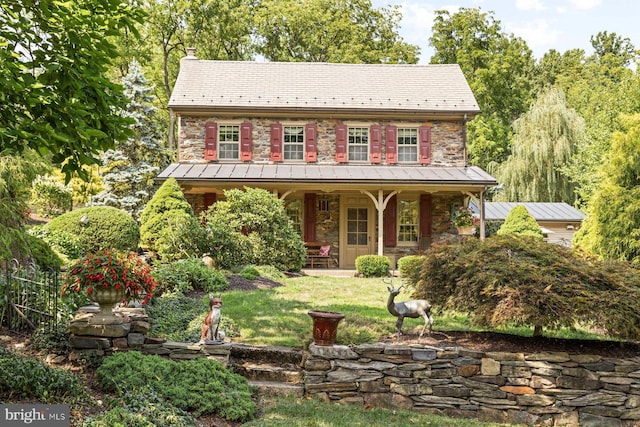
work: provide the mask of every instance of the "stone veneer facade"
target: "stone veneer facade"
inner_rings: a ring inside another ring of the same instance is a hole
[[[382,139],[381,143],[383,164],[385,156],[385,137],[384,126],[391,124],[398,124],[399,126],[416,127],[425,123],[402,121],[401,125],[395,122],[385,121],[376,121],[319,119],[259,118],[237,117],[230,119],[219,117],[205,117],[181,116],[178,138],[178,161],[185,162],[204,162],[205,132],[206,122],[213,121],[219,124],[239,124],[249,120],[252,124],[252,138],[253,144],[252,163],[270,163],[270,124],[275,123],[281,123],[285,125],[303,125],[307,123],[317,123],[317,164],[335,164],[335,125],[343,123],[366,127],[376,124],[382,125]],[[454,166],[461,167],[465,165],[464,150],[464,136],[466,131],[462,121],[431,121],[431,165],[438,166]]]
[[[617,359],[591,355],[559,353],[537,353],[533,354],[473,351],[460,348],[439,348],[424,346],[401,346],[379,343],[355,346],[310,346],[310,355],[304,363],[305,394],[327,401],[401,409],[498,422],[545,426],[603,426],[640,427],[640,356],[629,359]]]

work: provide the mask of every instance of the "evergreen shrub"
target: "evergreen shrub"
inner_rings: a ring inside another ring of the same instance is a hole
[[[386,277],[389,275],[390,261],[386,256],[378,255],[364,255],[356,258],[355,265],[357,272],[364,277]]]
[[[134,395],[135,391],[150,389],[176,407],[191,412],[197,417],[208,414],[217,415],[232,421],[241,421],[253,418],[256,410],[256,404],[252,398],[250,387],[245,378],[226,369],[219,362],[205,358],[183,361],[175,361],[154,355],[144,356],[138,350],[114,354],[106,358],[96,372],[96,378],[106,391],[122,394],[126,389]]]
[[[158,256],[165,261],[169,261],[202,255],[199,245],[203,237],[202,229],[195,216],[193,209],[184,196],[177,182],[173,177],[164,182],[144,208],[140,218],[140,247]]]
[[[56,270],[60,268],[63,263],[61,259],[51,247],[48,243],[41,239],[27,233],[25,237],[34,263],[42,270],[47,270],[51,269]]]
[[[115,250],[119,252],[137,251],[140,234],[139,227],[135,220],[126,212],[112,207],[104,206],[94,206],[80,209],[61,215],[51,220],[45,227],[52,233],[67,233],[77,237],[83,254],[107,250]]]
[[[511,209],[504,222],[497,232],[496,235],[513,235],[528,236],[540,239],[544,238],[540,227],[535,220],[524,206],[518,205]]]

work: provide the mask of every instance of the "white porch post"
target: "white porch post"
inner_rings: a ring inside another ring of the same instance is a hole
[[[384,245],[383,238],[384,234],[383,219],[383,214],[386,207],[390,198],[397,194],[399,191],[394,191],[388,194],[386,198],[384,196],[383,190],[379,189],[378,192],[378,196],[377,198],[369,192],[364,190],[361,190],[362,193],[367,195],[372,200],[377,211],[377,222],[378,228],[377,245],[377,255],[384,255]]]

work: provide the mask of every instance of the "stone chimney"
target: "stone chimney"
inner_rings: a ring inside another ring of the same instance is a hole
[[[195,55],[196,53],[196,48],[194,47],[189,47],[185,50],[187,50],[187,57],[186,55],[185,59],[197,59]]]

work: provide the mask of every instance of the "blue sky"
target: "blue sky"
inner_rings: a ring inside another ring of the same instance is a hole
[[[435,10],[445,9],[453,13],[461,7],[473,8],[480,7],[484,12],[493,11],[495,19],[499,20],[503,31],[524,38],[536,58],[541,58],[550,48],[562,52],[574,48],[582,48],[588,55],[592,53],[590,37],[601,31],[614,32],[620,36],[629,38],[636,48],[640,50],[640,2],[636,0],[452,0],[448,1],[428,0],[371,0],[375,8],[387,5],[400,5],[403,16],[400,33],[405,40],[421,47],[420,63],[428,63],[434,51],[428,44]]]

